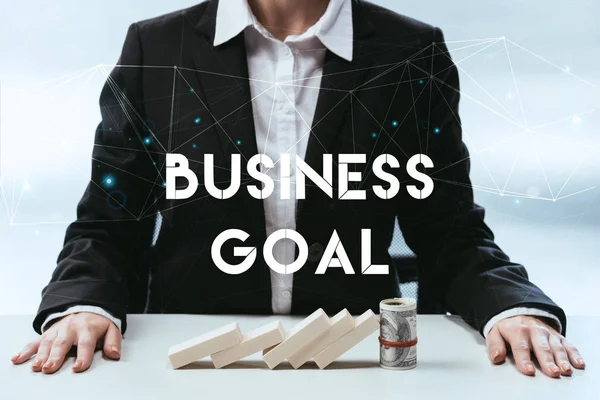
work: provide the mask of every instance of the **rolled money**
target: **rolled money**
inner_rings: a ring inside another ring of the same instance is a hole
[[[386,346],[380,342],[380,364],[383,368],[395,370],[405,370],[415,368],[417,364],[417,350],[416,346],[417,332],[416,300],[411,298],[394,298],[380,301],[380,338],[385,342],[393,342],[395,346],[391,347]],[[414,345],[409,344],[414,341]]]

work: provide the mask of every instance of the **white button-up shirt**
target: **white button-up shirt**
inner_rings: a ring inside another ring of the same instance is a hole
[[[311,28],[299,35],[289,35],[282,41],[275,38],[257,21],[245,0],[221,0],[218,7],[214,45],[219,46],[244,31],[256,139],[258,152],[268,156],[276,163],[274,168],[263,171],[277,182],[280,176],[280,154],[290,154],[291,161],[297,156],[304,159],[320,89],[323,63],[327,49],[350,61],[352,57],[353,34],[351,0],[331,0],[323,16]],[[281,200],[280,185],[275,185],[275,191],[263,201],[267,236],[280,229],[296,230],[296,200],[292,189],[290,200]],[[279,274],[271,269],[272,309],[275,314],[286,314],[291,312],[293,282],[293,274]],[[287,238],[277,242],[273,250],[275,260],[284,265],[290,265],[295,259],[295,243]],[[292,164],[291,185],[295,183],[294,169]]]
[[[258,152],[269,156],[276,163],[275,168],[265,171],[275,182],[280,178],[279,161],[281,154],[290,154],[293,161],[296,155],[304,158],[315,111],[321,82],[322,67],[327,50],[351,62],[353,54],[353,28],[351,0],[330,0],[326,11],[316,24],[300,35],[291,35],[281,41],[273,37],[255,18],[245,0],[221,0],[218,5],[215,35],[213,46],[219,46],[244,31],[249,79]],[[267,235],[279,229],[296,229],[296,201],[293,197],[295,191],[291,190],[292,200],[282,200],[279,191],[280,185],[275,185],[275,190],[264,202],[266,231]],[[271,270],[272,300],[272,311],[277,314],[287,314],[291,312],[293,281],[293,274],[280,274]],[[529,315],[550,318],[559,330],[563,330],[557,317],[545,311],[532,308],[520,307],[507,310],[493,317],[485,326],[483,332],[485,337],[496,323],[502,319],[518,315]],[[105,316],[121,329],[121,321],[101,308],[92,306],[73,306],[65,311],[49,315],[42,327],[42,332],[51,321],[76,312],[90,312]],[[274,248],[274,259],[287,266],[295,260],[295,244],[289,240],[280,240]],[[292,186],[296,178],[292,174],[291,180]]]

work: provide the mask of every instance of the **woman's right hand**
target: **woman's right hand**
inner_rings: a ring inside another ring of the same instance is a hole
[[[92,313],[82,312],[68,315],[56,322],[41,335],[39,339],[26,345],[22,351],[11,358],[12,363],[16,365],[22,364],[29,360],[35,355],[31,368],[35,372],[42,372],[46,374],[51,374],[55,372],[63,365],[66,356],[73,346],[77,347],[77,356],[72,368],[74,372],[83,372],[90,367],[96,349],[101,348],[108,359],[120,360],[122,336],[115,324],[105,317]]]

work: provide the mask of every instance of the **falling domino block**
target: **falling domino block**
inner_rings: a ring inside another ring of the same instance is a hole
[[[322,309],[319,309],[306,318],[286,334],[285,338],[281,343],[270,349],[263,355],[263,359],[269,368],[273,369],[284,360],[312,341],[315,337],[320,335],[330,327],[330,322],[328,317]]]
[[[276,345],[282,342],[285,337],[285,332],[279,320],[271,323],[244,334],[240,343],[234,346],[210,355],[215,368],[221,368],[265,349]]]
[[[352,330],[355,326],[354,320],[348,311],[344,309],[330,319],[330,328],[313,340],[307,345],[288,358],[288,360],[295,370],[300,367],[309,360],[333,343],[347,333]]]
[[[355,327],[350,331],[334,342],[314,357],[313,358],[320,369],[322,369],[326,367],[346,352],[362,341],[379,328],[379,322],[376,315],[370,310],[368,310],[360,316],[356,318]]]
[[[168,357],[173,369],[176,369],[215,353],[239,344],[242,339],[242,335],[239,327],[237,323],[232,323],[206,333],[198,337],[190,339],[179,344],[171,347],[168,352]]]

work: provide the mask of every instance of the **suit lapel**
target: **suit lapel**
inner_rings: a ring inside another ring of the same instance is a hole
[[[200,84],[196,94],[211,115],[211,124],[220,144],[222,155],[215,154],[215,164],[225,168],[230,172],[232,154],[242,154],[242,186],[236,196],[230,200],[222,200],[227,202],[236,201],[236,206],[244,216],[244,221],[231,221],[237,227],[245,230],[251,237],[245,245],[257,247],[265,241],[266,235],[263,202],[250,196],[244,185],[258,185],[255,180],[249,178],[245,167],[249,159],[257,153],[252,104],[248,76],[247,59],[243,32],[217,47],[213,47],[218,1],[212,0],[208,4],[206,9],[197,21],[193,21],[194,32],[193,39],[188,43],[187,52],[190,56],[194,71],[185,71],[189,74],[193,74]],[[254,303],[264,307],[264,312],[270,311],[271,291],[269,268],[264,265],[256,265],[245,273],[247,290],[253,290],[253,295],[248,300],[248,304]],[[263,258],[259,256],[257,262]]]
[[[211,1],[205,15],[200,20],[196,28],[201,35],[200,39],[191,51],[197,76],[200,81],[207,107],[213,117],[214,128],[217,130],[222,149],[226,158],[230,158],[231,154],[240,153],[244,162],[257,153],[250,90],[248,80],[248,73],[247,60],[243,33],[216,48],[212,44],[214,35],[217,1]]]
[[[341,125],[345,122],[350,109],[352,98],[351,91],[362,83],[365,72],[371,62],[371,58],[359,50],[351,62],[342,59],[328,50],[323,68],[323,75],[305,160],[309,164],[315,168],[321,169],[322,155],[330,152],[340,131]]]
[[[188,51],[192,56],[193,70],[201,84],[198,97],[211,114],[213,128],[216,132],[222,151],[221,161],[215,154],[215,162],[230,171],[231,157],[234,154],[242,154],[242,187],[239,192],[246,193],[244,185],[258,184],[248,177],[245,166],[250,158],[257,154],[257,148],[248,75],[247,59],[243,32],[220,46],[214,47],[213,42],[218,1],[210,1],[206,10],[195,26],[197,34]],[[255,230],[249,233],[259,238],[265,230],[264,212],[262,201],[243,195],[245,212]]]

